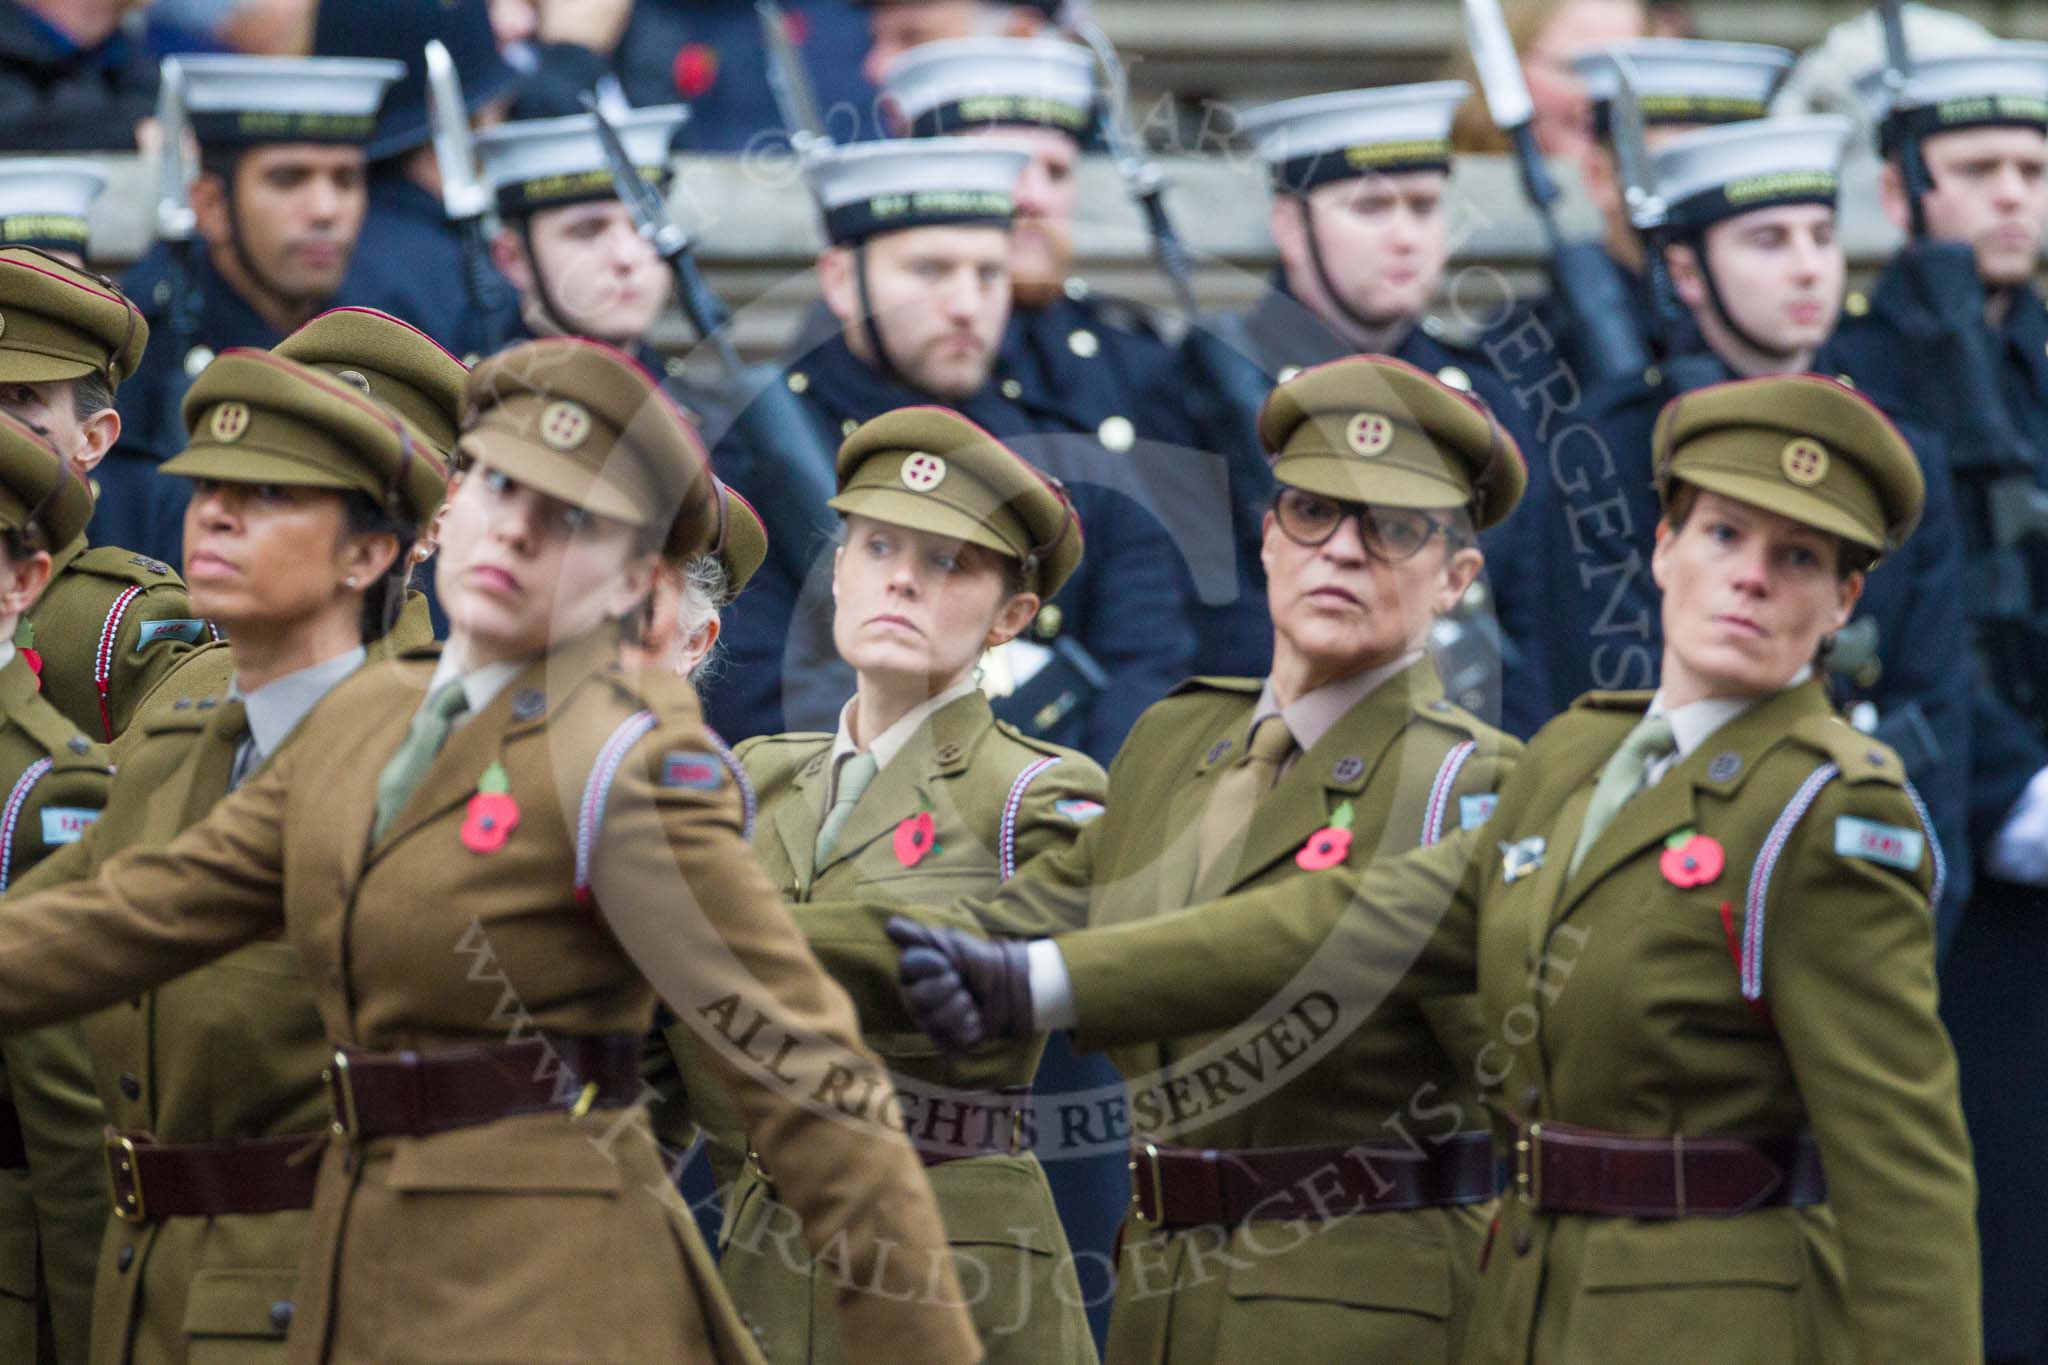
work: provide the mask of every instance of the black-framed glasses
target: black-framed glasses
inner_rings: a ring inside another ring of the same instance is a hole
[[[1273,507],[1277,524],[1289,539],[1305,547],[1318,547],[1329,541],[1346,519],[1355,519],[1364,549],[1373,557],[1387,563],[1399,563],[1414,558],[1439,534],[1450,544],[1456,533],[1452,527],[1419,509],[1399,508],[1337,499],[1286,485],[1279,489]]]

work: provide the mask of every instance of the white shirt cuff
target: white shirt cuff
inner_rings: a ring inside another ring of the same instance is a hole
[[[2003,880],[2028,885],[2048,885],[2048,769],[2035,774],[1992,841],[1986,857],[1987,869]]]
[[[1026,944],[1028,980],[1032,998],[1034,1031],[1043,1031],[1071,1027],[1078,1017],[1073,998],[1071,981],[1057,944],[1052,939],[1037,939]]]

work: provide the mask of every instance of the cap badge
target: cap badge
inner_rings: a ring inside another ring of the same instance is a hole
[[[210,420],[209,429],[214,439],[223,442],[233,442],[242,436],[249,426],[250,416],[248,406],[235,400],[216,405]]]
[[[336,378],[350,385],[366,395],[372,394],[370,381],[361,372],[351,369],[337,371]]]
[[[944,460],[938,456],[920,452],[907,457],[901,466],[899,477],[905,486],[915,492],[929,492],[938,486],[945,477],[947,470]]]
[[[1387,450],[1392,443],[1394,431],[1391,419],[1382,414],[1374,412],[1361,412],[1352,417],[1346,427],[1346,440],[1356,454],[1367,457],[1377,456]]]
[[[546,406],[540,414],[539,433],[542,441],[552,449],[563,452],[575,450],[583,444],[590,434],[592,421],[588,410],[578,402],[566,399],[557,399]]]
[[[1829,466],[1829,456],[1825,447],[1813,440],[1802,438],[1788,442],[1781,454],[1781,467],[1786,478],[1795,485],[1802,487],[1813,487],[1825,479]]]

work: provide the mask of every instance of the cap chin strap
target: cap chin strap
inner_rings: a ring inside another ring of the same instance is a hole
[[[1311,260],[1318,284],[1328,303],[1362,337],[1350,339],[1366,341],[1369,349],[1390,354],[1409,327],[1405,321],[1391,325],[1370,320],[1351,306],[1342,295],[1327,268],[1313,205],[1306,194],[1295,194],[1295,198],[1300,207]]]
[[[1691,249],[1706,290],[1710,307],[1719,321],[1736,339],[1756,353],[1774,362],[1790,361],[1800,352],[1768,344],[1757,338],[1738,322],[1726,305],[1709,260],[1703,231],[1689,234],[1678,240]]]
[[[545,320],[562,335],[572,337],[584,335],[581,330],[570,325],[555,301],[545,271],[536,252],[531,234],[531,220],[529,215],[522,215],[516,219],[516,228],[526,254],[535,287],[536,301]]]
[[[886,378],[906,388],[915,390],[919,388],[895,365],[883,338],[872,302],[868,276],[867,242],[863,239],[854,246],[855,274],[862,327],[873,356],[872,364]]]
[[[239,268],[255,286],[296,313],[319,301],[302,298],[281,287],[260,269],[246,248],[240,228],[238,204],[231,175],[223,184],[223,197],[229,229],[227,245]]]

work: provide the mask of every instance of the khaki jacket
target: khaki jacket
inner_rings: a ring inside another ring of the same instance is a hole
[[[1084,1104],[1060,1126],[1067,1141],[1230,1148],[1426,1141],[1486,1126],[1474,1087],[1455,1062],[1476,1032],[1476,1007],[1396,971],[1379,994],[1337,1019],[1333,993],[1314,985],[1269,992],[1210,1032],[1148,1013],[1141,984],[1158,974],[1195,993],[1228,980],[1228,966],[1182,958],[1175,944],[1199,939],[1208,910],[1192,908],[1204,815],[1215,787],[1243,751],[1260,688],[1258,681],[1197,679],[1145,713],[1111,767],[1107,812],[1068,849],[1037,860],[995,894],[955,908],[992,931],[1033,934],[1090,924],[1084,943],[1146,930],[1147,953],[1105,969],[1141,985],[1130,997],[1105,979],[1098,1014],[1095,977],[1077,971],[1078,1046],[1108,1049],[1130,1087],[1124,1110]],[[1252,1222],[1220,1243],[1214,1228],[1164,1235],[1127,1221],[1106,1359],[1112,1362],[1269,1362],[1273,1360],[1456,1361],[1489,1208],[1483,1206],[1378,1214],[1317,1224]],[[1520,745],[1448,703],[1427,660],[1398,673],[1354,706],[1313,748],[1299,754],[1253,813],[1227,888],[1267,888],[1268,904],[1310,879],[1295,858],[1348,804],[1352,839],[1343,866],[1354,870],[1485,817],[1489,796],[1514,765]],[[830,966],[865,961],[854,910],[819,906],[805,925]]]
[[[1372,945],[1400,942],[1405,973],[1446,994],[1481,986],[1485,1035],[1472,1063],[1505,1139],[1510,1116],[1658,1137],[1815,1135],[1830,1197],[1815,1208],[1659,1221],[1535,1214],[1512,1196],[1487,1254],[1465,1358],[1477,1364],[1666,1358],[1678,1341],[1688,1362],[1971,1362],[1981,1359],[1974,1189],[1951,1048],[1936,1015],[1930,898],[1939,858],[1895,755],[1834,717],[1817,682],[1760,701],[1624,807],[1572,879],[1564,875],[1600,770],[1647,707],[1648,694],[1591,695],[1536,736],[1486,827],[1352,877],[1309,878],[1285,897],[1263,892],[1216,903],[1170,942],[1148,926],[1061,939],[1085,1033],[1133,1041],[1168,1028],[1241,1019],[1304,974],[1366,999],[1383,992],[1394,968]],[[1661,866],[1668,840],[1689,832],[1717,842],[1724,870],[1698,887],[1675,886]],[[1135,971],[1171,948],[1194,972]]]
[[[217,639],[206,622],[195,617],[180,576],[164,562],[115,547],[91,547],[82,536],[55,554],[51,582],[25,619],[41,660],[44,698],[91,739],[110,742],[127,728],[140,701],[194,646]]]
[[[693,692],[676,679],[623,677],[611,633],[599,630],[533,663],[452,735],[383,839],[369,841],[378,776],[423,701],[432,659],[370,665],[337,688],[303,724],[297,741],[166,848],[121,853],[95,879],[31,896],[0,921],[0,1026],[17,1027],[114,1003],[285,927],[331,1042],[382,1051],[439,1048],[521,1037],[644,1033],[661,978],[678,1013],[717,1007],[766,1015],[762,1032],[792,1038],[772,1074],[730,1065],[747,1122],[791,1201],[862,1289],[839,1297],[847,1337],[863,1357],[951,1363],[979,1358],[933,1207],[909,1145],[866,1115],[891,1099],[879,1066],[858,1044],[851,1008],[820,971],[739,840],[735,788],[710,759]],[[291,1362],[660,1361],[753,1361],[760,1357],[730,1309],[705,1250],[673,1195],[641,1109],[517,1117],[425,1137],[330,1142],[323,1157],[287,1349]],[[500,848],[475,852],[460,835],[471,799],[492,764],[502,765],[521,818]]]
[[[909,905],[938,905],[995,889],[1005,870],[1066,845],[1101,808],[1104,774],[1086,755],[1029,738],[995,718],[979,692],[954,700],[931,716],[863,793],[825,865],[813,871],[813,850],[826,807],[832,735],[794,734],[750,740],[737,751],[761,799],[755,856],[787,900],[874,898]],[[1016,1134],[1016,1152],[946,1161],[927,1170],[989,1360],[1024,1365],[1091,1365],[1096,1356],[1072,1256],[1043,1169],[1029,1149],[1028,1115],[1022,1096],[1006,1106],[977,1099],[964,1108],[947,1094],[1029,1086],[1043,1039],[984,1049],[961,1059],[939,1052],[921,1032],[884,1029],[864,1035],[896,1076],[909,1132],[943,1138],[949,1123],[1008,1124]],[[780,1241],[792,1219],[756,1163],[749,1163],[733,1193],[720,1270],[775,1361],[835,1362],[850,1359],[829,1314],[832,1273],[785,1258]],[[907,864],[896,848],[895,831],[922,811],[934,815],[935,846]],[[685,1029],[670,1029],[685,1057],[695,1048]],[[711,1139],[744,1147],[744,1134],[724,1130]]]

